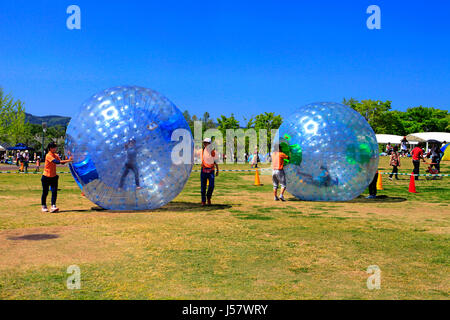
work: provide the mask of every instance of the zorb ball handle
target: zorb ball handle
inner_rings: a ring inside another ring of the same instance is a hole
[[[289,164],[300,165],[302,161],[302,148],[297,144],[290,145],[286,142],[281,142],[280,145],[281,152],[282,152],[289,156],[289,159],[284,160],[285,164]]]

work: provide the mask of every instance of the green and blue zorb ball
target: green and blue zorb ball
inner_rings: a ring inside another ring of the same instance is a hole
[[[285,167],[287,190],[296,197],[302,200],[317,201],[345,201],[354,199],[364,191],[373,179],[378,167],[379,156],[376,136],[369,124],[360,114],[349,107],[336,103],[314,103],[299,108],[285,120],[279,129],[278,136],[281,151],[289,154],[290,158]]]
[[[190,175],[193,164],[193,141],[190,129],[183,115],[177,107],[166,98],[153,90],[134,86],[125,86],[108,89],[95,95],[85,102],[76,116],[72,118],[67,129],[65,151],[67,157],[73,156],[73,162],[70,166],[71,173],[87,198],[102,208],[113,210],[142,210],[159,208],[174,199],[182,190]],[[178,150],[182,139],[186,148]],[[174,154],[183,160],[173,158]]]

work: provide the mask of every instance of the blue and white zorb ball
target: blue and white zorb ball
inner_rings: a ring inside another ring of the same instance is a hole
[[[190,175],[193,164],[193,141],[190,129],[183,115],[178,108],[165,97],[152,90],[140,87],[123,86],[109,89],[95,95],[85,102],[76,116],[70,120],[66,135],[66,157],[73,156],[74,161],[70,166],[73,177],[88,199],[103,208],[113,210],[142,210],[159,208],[174,199],[182,190]],[[184,144],[185,148],[180,148]]]
[[[360,114],[349,107],[336,103],[313,103],[298,109],[284,121],[279,130],[279,142],[281,150],[291,156],[289,162],[285,167],[287,190],[296,197],[303,200],[318,201],[345,201],[353,199],[361,194],[368,186],[373,179],[378,167],[379,156],[376,136],[369,124]]]

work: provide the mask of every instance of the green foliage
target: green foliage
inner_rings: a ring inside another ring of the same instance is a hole
[[[377,134],[384,134],[405,135],[417,132],[450,132],[450,113],[446,110],[442,110],[430,107],[419,106],[419,107],[408,108],[406,112],[396,111],[391,111],[391,101],[386,102],[369,100],[363,100],[360,102],[352,98],[348,100],[344,98],[343,103],[357,111],[366,119]]]
[[[265,113],[258,115],[253,118],[251,118],[247,124],[247,128],[253,128],[259,133],[261,129],[267,130],[267,138],[269,150],[270,150],[273,137],[272,136],[272,130],[278,130],[281,125],[283,120],[281,116],[277,115],[273,112],[265,112]],[[258,145],[259,141],[260,137],[258,137]]]
[[[408,108],[406,112],[402,114],[402,118],[405,128],[406,132],[410,133],[415,132],[442,132],[449,131],[450,121],[450,114],[445,110],[441,110],[433,108],[429,108],[421,106],[413,108]]]
[[[203,117],[199,119],[196,115],[191,116],[189,112],[186,109],[183,113],[183,115],[188,124],[190,128],[192,133],[194,133],[194,124],[197,120],[202,122],[202,135],[206,130],[217,127],[216,126],[216,125],[210,117],[210,114],[207,112],[204,113]]]
[[[221,117],[217,119],[218,124],[218,128],[221,132],[224,138],[226,138],[226,130],[229,129],[238,129],[240,128],[239,121],[235,119],[234,114],[231,114],[230,118],[223,115],[221,115]]]
[[[352,98],[348,101],[344,99],[343,103],[349,106],[362,115],[366,119],[373,129],[381,127],[383,122],[384,116],[391,108],[391,101],[383,102],[379,100],[376,101],[368,99],[369,100],[362,100],[360,103]]]
[[[207,130],[216,127],[213,121],[210,117],[210,114],[207,112],[205,112],[201,120],[202,122],[202,124],[206,131]]]
[[[0,88],[0,139],[11,144],[15,144],[21,141],[27,134],[25,122],[25,113],[24,104],[21,100],[16,100],[10,95],[5,95],[2,88]]]

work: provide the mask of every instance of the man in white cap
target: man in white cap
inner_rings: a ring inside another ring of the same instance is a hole
[[[211,200],[214,189],[214,184],[215,176],[219,176],[219,168],[216,159],[216,154],[215,150],[212,150],[211,139],[206,137],[203,141],[203,146],[201,156],[201,191],[202,205],[205,206],[206,204],[211,205]],[[206,190],[207,182],[208,180],[209,182],[208,190]],[[215,166],[216,172],[214,169]]]

